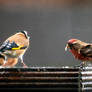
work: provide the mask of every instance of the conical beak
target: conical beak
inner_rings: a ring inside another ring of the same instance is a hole
[[[66,44],[65,50],[66,52],[68,47],[69,48],[68,44]]]

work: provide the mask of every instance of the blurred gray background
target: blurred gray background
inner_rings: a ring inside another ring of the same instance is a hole
[[[90,0],[0,0],[0,46],[4,40],[9,36],[10,36],[15,33],[19,30],[27,30],[31,38],[30,41],[30,47],[25,54],[24,58],[24,62],[29,66],[31,67],[49,66],[72,66],[76,65],[80,63],[80,61],[74,59],[74,58],[71,53],[68,52],[70,51],[65,52],[64,50],[67,40],[69,40],[71,38],[75,38],[79,39],[83,41],[90,42],[92,43],[92,1]]]

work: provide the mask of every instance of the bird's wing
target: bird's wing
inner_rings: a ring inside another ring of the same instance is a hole
[[[92,57],[92,45],[87,45],[83,47],[80,49],[80,54],[84,55],[82,56]]]
[[[0,52],[5,52],[7,50],[18,50],[27,48],[27,46],[18,46],[14,41],[12,42],[6,41],[1,45],[0,50]]]
[[[10,48],[9,43],[9,41],[5,41],[1,46],[0,48],[0,52],[4,52],[6,50]]]

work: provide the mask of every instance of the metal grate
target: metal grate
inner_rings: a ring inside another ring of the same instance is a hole
[[[83,68],[83,70],[81,72],[81,82],[82,88],[82,92],[92,92],[92,67],[87,67]]]
[[[44,90],[57,90],[68,91],[66,92],[70,91],[79,92],[80,87],[80,83],[79,70],[78,68],[74,68],[68,67],[69,68],[63,67],[32,67],[30,68],[25,68],[27,69],[21,68],[9,68],[3,69],[5,68],[0,69],[0,89],[5,89],[3,90],[11,89],[11,90],[15,89],[19,90],[23,89],[28,90],[39,90],[37,89]]]

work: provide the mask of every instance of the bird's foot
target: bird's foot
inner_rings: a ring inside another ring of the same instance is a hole
[[[73,66],[76,68],[78,68],[83,71],[83,70],[86,66],[86,65],[83,61],[81,64]]]
[[[25,64],[23,64],[23,68],[27,68],[29,67]]]
[[[83,68],[84,67],[83,64],[78,64],[80,65],[74,65],[74,68]]]

